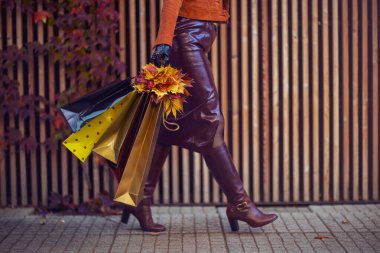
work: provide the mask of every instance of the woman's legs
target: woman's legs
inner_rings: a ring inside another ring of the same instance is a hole
[[[129,218],[129,214],[133,214],[138,220],[143,231],[147,231],[158,232],[166,230],[165,226],[153,222],[151,210],[151,206],[153,201],[153,194],[161,174],[163,165],[170,151],[170,146],[159,144],[157,143],[153,156],[152,161],[151,167],[149,172],[147,180],[144,187],[144,196],[142,200],[137,207],[129,206],[125,206],[121,220],[123,223],[127,223]]]

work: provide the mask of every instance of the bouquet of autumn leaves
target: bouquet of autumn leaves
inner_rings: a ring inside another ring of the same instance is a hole
[[[143,196],[143,189],[147,177],[161,124],[169,130],[174,131],[181,127],[167,121],[166,117],[173,113],[174,117],[183,110],[183,103],[190,94],[187,89],[191,84],[192,80],[178,69],[169,66],[163,67],[158,67],[152,64],[147,64],[135,78],[114,82],[67,105],[60,108],[63,115],[73,132],[63,143],[69,150],[83,162],[94,152],[105,158],[113,169],[114,174],[119,181],[119,185],[116,192],[114,200],[130,205],[137,206]],[[169,128],[168,125],[176,125],[175,129]]]

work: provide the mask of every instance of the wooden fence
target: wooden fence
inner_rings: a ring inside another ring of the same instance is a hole
[[[379,200],[379,49],[379,18],[380,4],[377,0],[242,0],[231,2],[231,19],[228,25],[219,25],[218,36],[209,55],[218,89],[226,124],[225,139],[233,155],[234,161],[242,177],[246,190],[257,203],[288,203],[366,201]],[[94,156],[84,167],[60,145],[57,151],[48,151],[42,146],[30,154],[13,147],[7,152],[8,156],[0,162],[0,206],[11,205],[45,204],[49,192],[54,191],[64,195],[71,194],[77,203],[94,197],[102,190],[114,192],[116,183],[107,169],[97,167]],[[156,203],[219,203],[227,201],[209,173],[205,163],[199,154],[173,147],[170,158],[166,161],[160,182],[155,193]],[[115,7],[120,13],[120,30],[116,38],[122,48],[121,59],[127,63],[127,68],[121,77],[133,75],[146,63],[156,34],[161,5],[160,1],[152,0],[138,1],[115,1]],[[1,37],[0,50],[14,44],[21,46],[23,42],[36,40],[43,43],[53,31],[40,23],[34,31],[31,15],[23,18],[19,9],[11,13],[1,11],[0,25]],[[60,91],[65,90],[65,77],[63,67],[56,72],[41,55],[37,65],[31,64],[25,73],[24,66],[18,66],[15,74],[21,83],[20,94],[34,93],[53,99],[56,91],[46,86],[58,75]],[[32,121],[27,131],[42,142],[49,133],[49,127]],[[0,134],[8,126],[18,126],[21,132],[26,132],[25,125],[16,118],[0,119]]]

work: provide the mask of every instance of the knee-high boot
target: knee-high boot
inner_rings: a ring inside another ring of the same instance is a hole
[[[130,215],[131,214],[135,216],[139,222],[142,230],[146,231],[157,232],[165,231],[166,230],[165,226],[153,222],[151,210],[151,206],[153,201],[153,194],[161,174],[163,165],[168,155],[170,150],[170,146],[158,144],[157,143],[154,153],[150,170],[148,176],[147,180],[144,186],[144,195],[143,200],[139,203],[137,207],[129,206],[125,206],[121,220],[123,223],[127,223]]]
[[[227,197],[228,201],[227,211],[226,212],[232,231],[236,231],[239,229],[238,224],[238,220],[246,222],[253,227],[260,227],[272,222],[277,218],[277,214],[265,214],[258,209],[250,199],[244,188],[239,175],[235,168],[229,151],[224,143],[213,149],[203,156],[211,173],[218,183]]]

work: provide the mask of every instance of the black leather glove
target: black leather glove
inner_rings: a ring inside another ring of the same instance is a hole
[[[158,44],[160,45],[156,45],[153,52],[151,57],[150,62],[159,67],[162,66],[167,66],[169,65],[170,55],[171,46],[170,46],[166,44]]]

